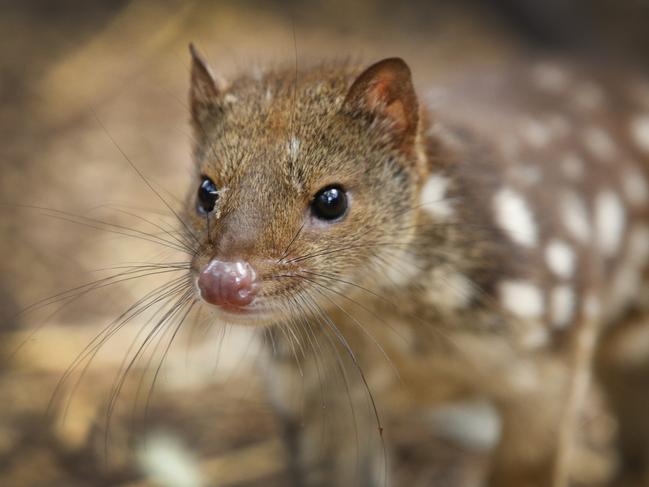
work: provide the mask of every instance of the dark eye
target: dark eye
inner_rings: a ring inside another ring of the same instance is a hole
[[[320,219],[329,221],[341,218],[346,212],[348,206],[346,192],[339,186],[335,185],[326,187],[320,190],[315,196],[311,206],[312,211],[315,216]]]
[[[202,213],[210,213],[214,208],[219,196],[217,188],[213,181],[204,175],[198,191],[198,211]]]

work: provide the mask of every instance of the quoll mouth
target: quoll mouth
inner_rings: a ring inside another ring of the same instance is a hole
[[[207,303],[229,310],[244,310],[254,302],[259,286],[257,279],[257,274],[253,267],[246,261],[240,260],[228,262],[213,258],[200,273],[196,283],[201,297]]]
[[[268,304],[268,297],[261,294],[261,280],[260,275],[250,263],[244,260],[223,261],[218,259],[212,259],[199,273],[195,280],[195,284],[199,298],[217,312],[220,317],[227,321],[240,324],[248,324],[271,323],[276,314]]]

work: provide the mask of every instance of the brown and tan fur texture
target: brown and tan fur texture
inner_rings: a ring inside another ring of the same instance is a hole
[[[604,381],[616,389],[613,407],[621,414],[622,465],[642,475],[647,454],[648,422],[626,399],[631,391],[635,405],[645,397],[639,387],[645,376],[623,367],[626,376],[609,364],[617,359],[598,346],[603,335],[633,320],[640,321],[643,278],[649,252],[649,192],[646,176],[649,148],[649,86],[631,78],[613,85],[606,75],[567,65],[543,62],[485,73],[416,94],[409,69],[401,59],[390,58],[365,69],[352,62],[330,62],[307,68],[288,67],[248,74],[227,83],[216,81],[200,56],[193,50],[191,106],[194,135],[195,178],[186,203],[187,239],[196,250],[191,269],[195,277],[211,258],[247,260],[258,270],[262,286],[249,317],[214,309],[215,321],[258,325],[268,345],[260,370],[267,380],[269,394],[283,422],[292,480],[295,486],[391,486],[389,422],[394,414],[421,416],[448,400],[485,397],[496,409],[503,423],[487,483],[493,487],[564,486],[571,482],[571,455],[579,446],[574,434],[597,353]],[[309,206],[317,191],[333,183],[345,188],[350,206],[343,219],[326,224],[314,218]],[[196,191],[203,175],[213,179],[220,192],[215,210],[205,217],[196,211]]]

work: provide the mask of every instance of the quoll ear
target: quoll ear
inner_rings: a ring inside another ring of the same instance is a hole
[[[190,96],[189,94],[190,107],[193,121],[199,124],[216,104],[218,100],[220,91],[218,85],[205,60],[192,43],[190,43],[189,48],[192,58]]]
[[[374,64],[365,70],[354,82],[348,92],[343,105],[343,109],[354,116],[363,115],[374,118],[379,117],[390,121],[390,129],[396,140],[402,148],[406,148],[413,143],[416,135],[419,118],[418,105],[409,67],[401,58],[388,58]]]

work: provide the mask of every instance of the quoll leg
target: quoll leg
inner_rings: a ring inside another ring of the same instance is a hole
[[[553,353],[548,350],[531,360],[522,359],[518,364],[511,362],[518,370],[510,384],[509,390],[497,402],[503,421],[501,441],[495,453],[490,483],[491,487],[565,487],[570,485],[573,455],[581,445],[578,441],[577,426],[585,401],[591,379],[596,328],[593,323],[584,323],[576,332],[565,353]]]
[[[298,366],[294,358],[273,356],[265,367],[269,392],[282,424],[292,487],[389,487],[385,465],[387,457],[374,411],[360,379],[354,377],[354,370],[345,370],[346,380],[338,363],[331,364],[317,363],[315,358],[307,358]]]
[[[540,390],[519,395],[502,402],[498,405],[502,420],[501,440],[494,454],[489,482],[489,487],[559,487],[554,484],[555,472],[557,467],[560,437],[560,427],[565,401],[565,394],[562,388],[549,387],[547,391]]]
[[[597,375],[608,393],[609,403],[618,421],[618,430],[620,458],[620,485],[632,487],[649,485],[649,313],[638,313],[628,318],[626,322],[611,328],[602,339],[597,358]]]

